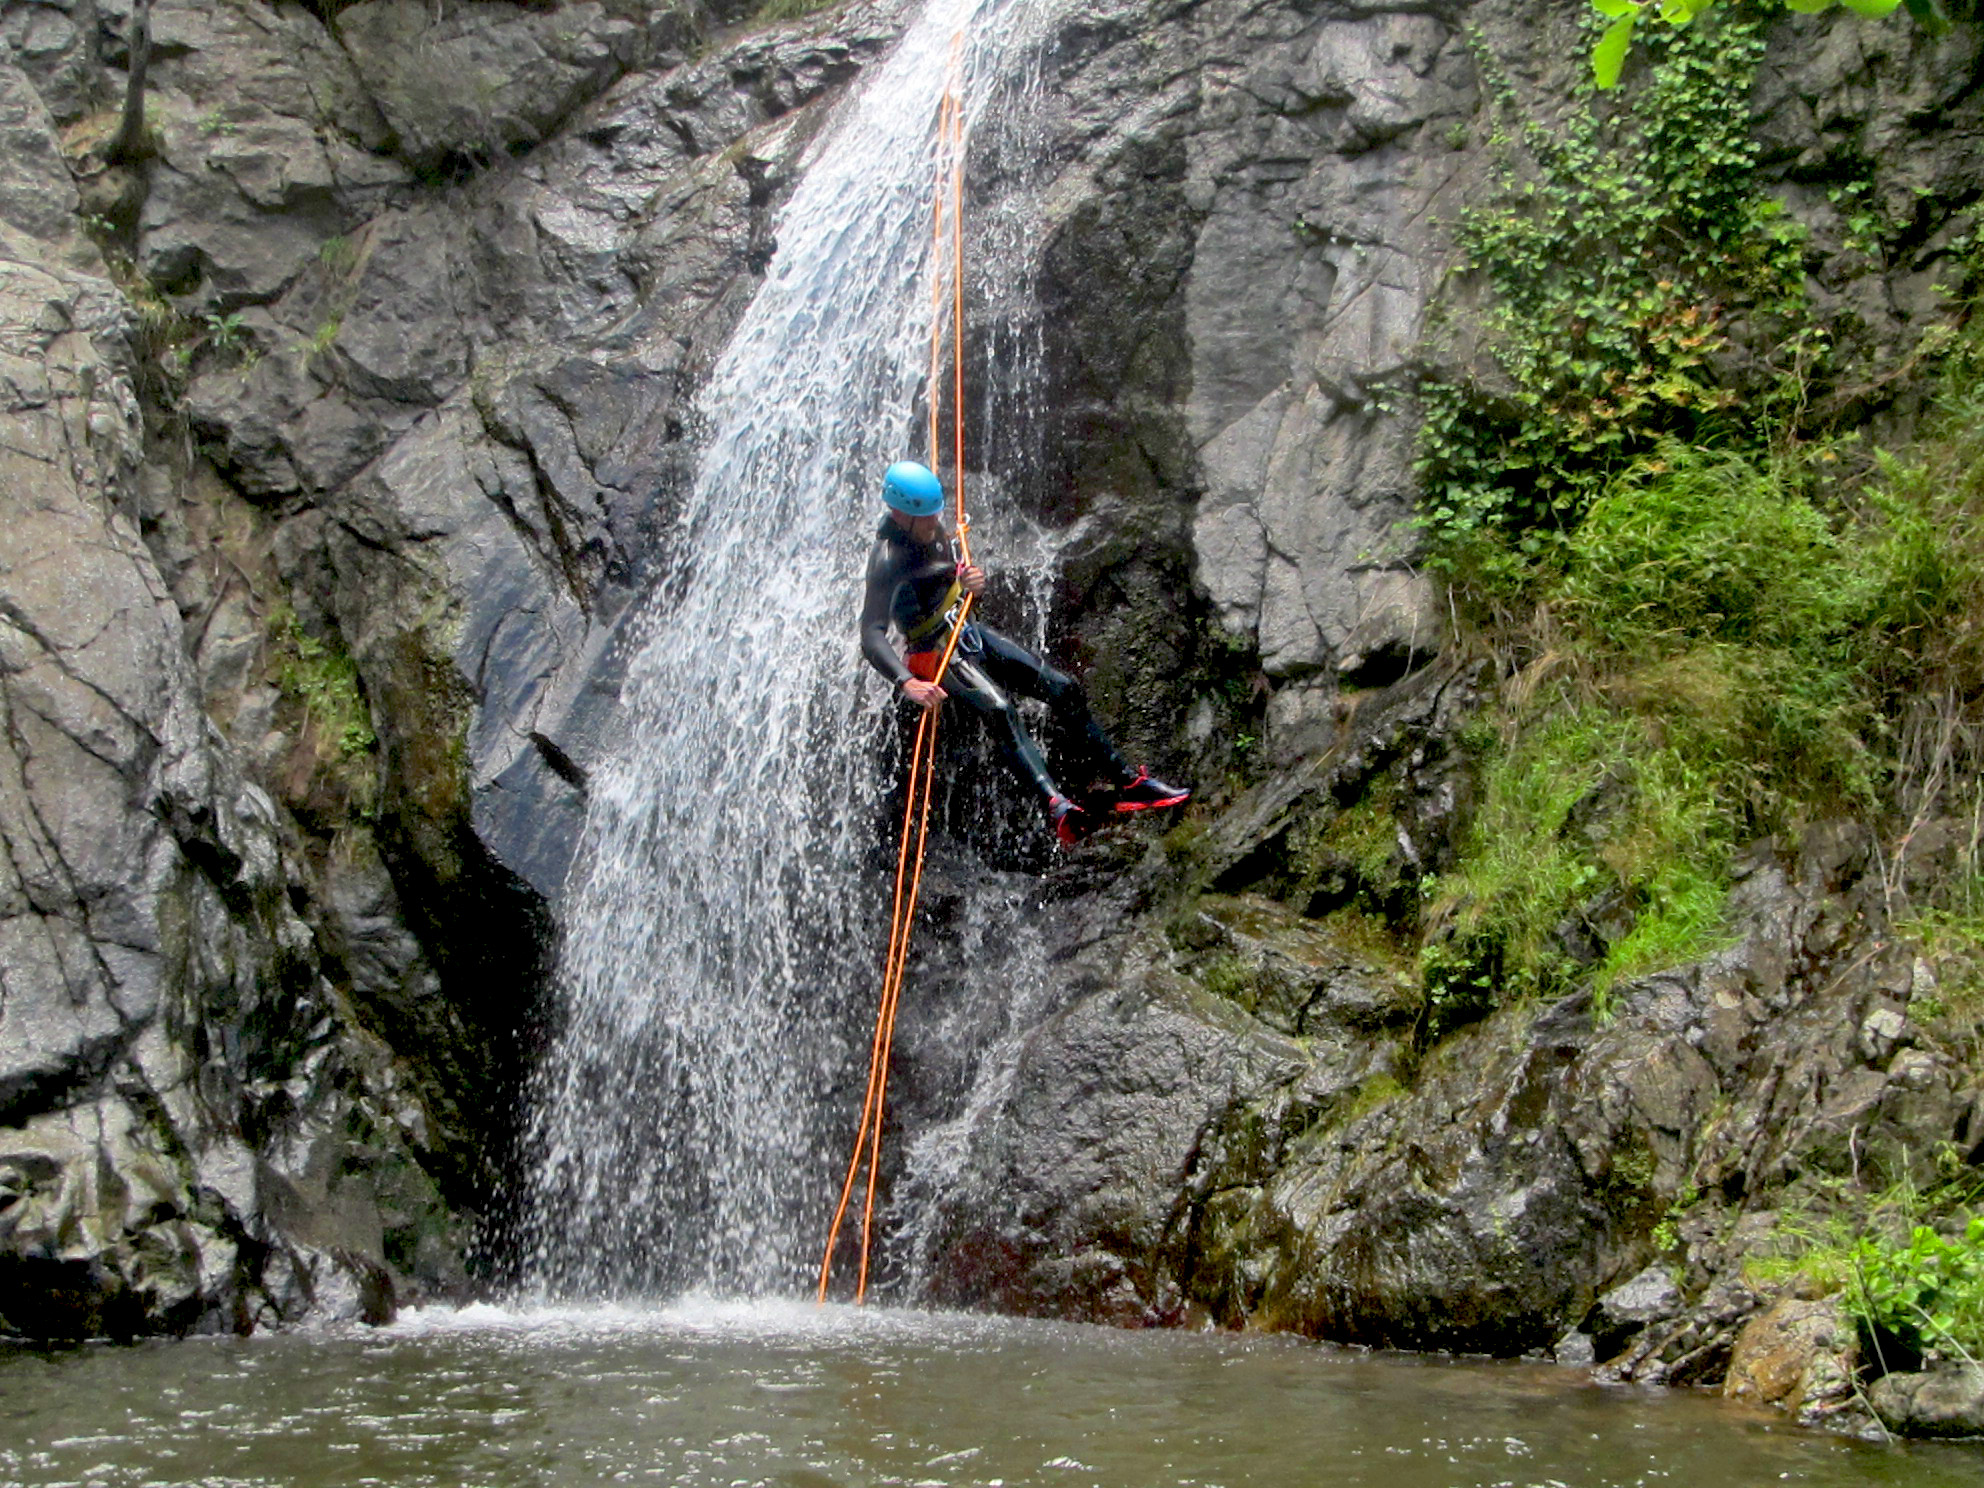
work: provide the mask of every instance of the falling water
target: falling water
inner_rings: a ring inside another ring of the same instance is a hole
[[[922,443],[913,420],[928,361],[935,120],[948,76],[956,76],[969,129],[1034,32],[1032,0],[931,0],[886,63],[872,71],[817,150],[779,223],[775,263],[700,401],[711,436],[680,521],[679,566],[657,589],[623,693],[627,746],[596,778],[572,884],[561,970],[562,1028],[533,1088],[530,1262],[540,1286],[567,1295],[790,1290],[814,1262],[837,1164],[859,1103],[861,1009],[874,998],[880,913],[874,852],[893,702],[857,662],[852,633],[880,469]]]

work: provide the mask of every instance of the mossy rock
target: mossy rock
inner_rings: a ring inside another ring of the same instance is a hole
[[[1300,1035],[1370,1033],[1408,1023],[1419,1014],[1420,994],[1406,955],[1371,922],[1355,915],[1314,921],[1271,899],[1253,895],[1204,895],[1170,923],[1172,944],[1185,952],[1188,968],[1204,987],[1284,1032]]]

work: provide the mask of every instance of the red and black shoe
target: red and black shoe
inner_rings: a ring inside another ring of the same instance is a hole
[[[1181,805],[1189,799],[1191,792],[1187,789],[1171,785],[1151,777],[1147,769],[1140,768],[1135,778],[1119,790],[1113,809],[1120,814]]]
[[[1086,834],[1091,824],[1088,814],[1077,804],[1063,796],[1055,795],[1048,802],[1048,814],[1060,845],[1065,849],[1074,848]]]

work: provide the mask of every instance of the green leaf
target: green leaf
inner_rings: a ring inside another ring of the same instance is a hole
[[[1899,7],[1901,0],[1839,0],[1845,7],[1863,16],[1877,18],[1886,16]]]
[[[1591,0],[1594,9],[1604,16],[1615,19],[1637,14],[1640,8],[1636,0]]]
[[[1948,29],[1949,23],[1937,0],[1903,0],[1911,15],[1922,28],[1933,35],[1940,35]]]
[[[1592,54],[1595,84],[1600,91],[1609,90],[1617,85],[1631,41],[1637,15],[1630,15],[1614,21],[1605,31]]]
[[[1818,14],[1830,9],[1837,0],[1784,0],[1787,8],[1800,14]]]

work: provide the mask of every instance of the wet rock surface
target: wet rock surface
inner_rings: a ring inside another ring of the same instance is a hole
[[[123,90],[127,2],[0,5],[0,363],[10,521],[0,544],[0,838],[0,1328],[57,1337],[237,1326],[315,1315],[369,1316],[468,1285],[471,1228],[494,1204],[560,889],[594,768],[611,746],[630,615],[667,563],[675,498],[694,471],[695,392],[777,250],[776,214],[831,106],[901,26],[891,3],[752,30],[732,7],[569,4],[305,5],[158,0],[147,159],[108,163],[99,149]],[[1453,233],[1481,164],[1479,45],[1509,63],[1524,97],[1559,94],[1581,53],[1570,20],[1539,4],[1295,6],[1216,3],[1065,12],[1043,57],[1049,98],[973,158],[986,213],[1034,220],[974,368],[996,384],[1001,346],[1038,344],[1046,385],[987,437],[1044,452],[1016,501],[1069,536],[1054,629],[1126,745],[1205,781],[1203,814],[1156,845],[1130,831],[1049,882],[1047,1012],[1017,1035],[1009,1081],[971,1119],[924,1258],[935,1299],[1115,1322],[1265,1324],[1369,1343],[1589,1356],[1622,1380],[1745,1380],[1820,1409],[1837,1395],[1813,1370],[1759,1361],[1743,1260],[1785,1188],[1944,1144],[1973,1161],[1978,1094],[1967,1071],[1919,1035],[1912,956],[1882,934],[1881,866],[1845,827],[1755,851],[1726,951],[1617,990],[1609,1023],[1579,997],[1432,1036],[1384,904],[1450,861],[1473,791],[1462,733],[1490,679],[1450,644],[1410,536],[1413,379],[1470,352]],[[1813,235],[1814,281],[1872,366],[1903,359],[1979,188],[1972,27],[1939,41],[1847,22],[1777,42],[1754,102],[1768,176]],[[1849,172],[1920,217],[1894,264],[1850,258],[1827,180]],[[1966,1419],[1942,1377],[1888,1386],[1894,1420]],[[1379,799],[1383,840],[1332,835],[1346,807]]]
[[[1375,702],[1301,775],[1263,785],[1195,840],[1158,845],[1113,893],[1077,903],[1051,971],[1063,1009],[1024,1035],[1002,1107],[978,1113],[964,1176],[931,1259],[938,1296],[1055,1316],[1148,1323],[1198,1320],[1283,1328],[1372,1345],[1554,1355],[1616,1379],[1677,1385],[1731,1381],[1732,1393],[1782,1403],[1811,1425],[1872,1429],[1855,1389],[1856,1346],[1839,1301],[1771,1303],[1744,1280],[1745,1257],[1767,1252],[1781,1198],[1796,1185],[1908,1170],[1913,1154],[1970,1141],[1975,1078],[1909,1021],[1913,950],[1869,937],[1883,888],[1865,837],[1849,828],[1811,832],[1795,856],[1761,844],[1736,891],[1734,942],[1708,959],[1616,989],[1610,1018],[1598,1020],[1587,997],[1506,1009],[1429,1042],[1412,981],[1362,915],[1297,909],[1315,903],[1316,857],[1300,850],[1306,824],[1395,770],[1437,799],[1455,785],[1453,729],[1469,716],[1470,673],[1436,665]]]
[[[1870,1403],[1890,1429],[1918,1435],[1972,1437],[1984,1436],[1984,1371],[1972,1364],[1918,1372],[1890,1373],[1874,1383],[1870,1393]]]
[[[1722,1388],[1728,1398],[1781,1406],[1808,1424],[1861,1424],[1866,1410],[1856,1390],[1859,1343],[1857,1329],[1838,1295],[1811,1299],[1786,1296],[1752,1317],[1737,1339]]]
[[[770,214],[833,93],[893,34],[886,10],[704,47],[723,11],[608,4],[343,7],[331,26],[305,7],[245,1],[154,5],[146,158],[107,164],[98,149],[122,95],[128,5],[7,6],[0,80],[0,332],[7,360],[10,526],[0,554],[8,781],[0,823],[12,885],[0,1022],[0,1330],[56,1337],[249,1327],[311,1316],[383,1318],[408,1298],[464,1294],[474,1247],[486,1258],[557,890],[617,682],[615,630],[653,566],[687,452],[688,397],[771,254]]]
[[[406,1285],[456,1272],[454,1222],[414,1156],[426,1120],[416,1097],[397,1088],[389,1053],[343,1018],[318,931],[296,909],[304,874],[278,806],[245,773],[206,715],[171,591],[142,535],[135,493],[145,440],[128,371],[134,318],[80,237],[35,240],[10,225],[0,239],[0,333],[7,383],[9,530],[0,566],[0,696],[8,739],[0,804],[5,879],[0,885],[0,1210],[0,1328],[51,1338],[242,1326],[299,1315],[391,1310],[388,1244],[434,1240],[419,1264],[397,1255]]]

